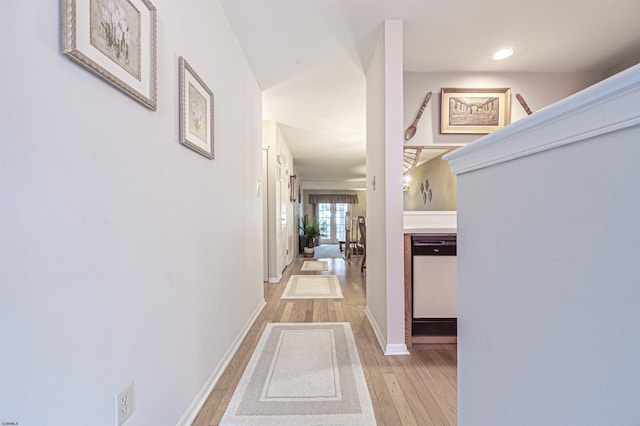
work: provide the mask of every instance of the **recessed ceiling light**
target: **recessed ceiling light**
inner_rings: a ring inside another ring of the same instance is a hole
[[[513,49],[509,48],[505,48],[498,51],[493,54],[492,59],[495,60],[503,60],[510,57],[514,52]]]

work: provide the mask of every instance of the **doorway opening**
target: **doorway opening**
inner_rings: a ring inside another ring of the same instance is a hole
[[[321,236],[323,243],[330,243],[334,244],[345,240],[345,215],[347,211],[350,211],[350,204],[346,203],[319,203],[317,206],[317,217],[323,233]]]

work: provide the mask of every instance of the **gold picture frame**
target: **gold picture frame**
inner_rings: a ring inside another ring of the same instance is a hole
[[[209,159],[214,159],[214,94],[183,57],[179,57],[179,82],[180,100],[179,104],[180,126],[180,143],[188,147]]]
[[[156,9],[149,0],[61,0],[61,51],[72,60],[98,76],[148,108],[155,111],[157,107],[157,26]]]
[[[442,88],[441,97],[441,134],[489,134],[510,124],[510,108],[511,92],[509,88],[466,89],[462,88]]]

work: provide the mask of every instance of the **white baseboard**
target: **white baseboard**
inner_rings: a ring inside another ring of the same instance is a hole
[[[387,356],[407,355],[411,355],[407,348],[406,344],[388,344],[385,351],[384,355]]]
[[[373,329],[375,335],[382,350],[382,351],[386,353],[386,348],[387,344],[386,339],[384,336],[368,306],[366,306],[364,310],[365,314],[369,321]]]
[[[406,345],[407,344],[388,344],[377,323],[373,315],[367,306],[364,311],[374,331],[374,333],[383,352],[385,356],[408,355],[410,354]]]
[[[266,301],[262,300],[254,312],[247,321],[205,383],[203,387],[192,402],[186,411],[176,424],[178,426],[191,426],[195,419],[199,413],[215,385],[230,362],[258,316],[266,305]]]
[[[269,283],[279,283],[282,277],[282,275],[279,275],[279,277],[269,277]]]

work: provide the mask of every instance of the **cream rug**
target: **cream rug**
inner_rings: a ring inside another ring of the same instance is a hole
[[[291,275],[280,299],[311,299],[334,298],[339,299],[343,298],[339,281],[336,275]]]
[[[266,327],[235,391],[220,424],[225,425],[376,425],[370,397],[350,324],[345,323],[269,323]]]
[[[331,258],[344,259],[344,255],[341,252],[338,244],[321,244],[321,245],[314,247],[314,258],[318,259],[323,258]]]
[[[328,262],[324,261],[310,260],[308,261],[304,261],[302,266],[301,271],[328,271]]]

